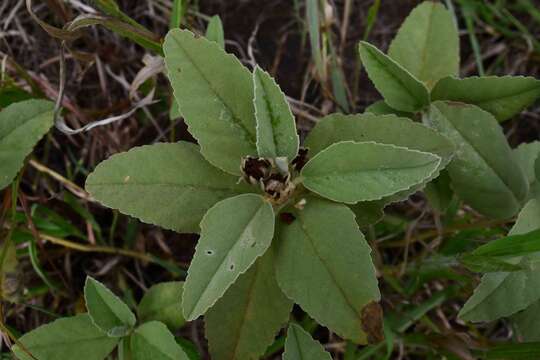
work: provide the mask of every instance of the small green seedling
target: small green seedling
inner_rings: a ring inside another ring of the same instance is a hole
[[[321,120],[301,148],[293,115],[283,93],[270,75],[258,67],[251,73],[233,56],[226,53],[218,44],[178,28],[167,35],[164,48],[167,71],[179,109],[199,145],[183,142],[145,146],[114,156],[100,164],[87,180],[86,189],[101,203],[147,222],[180,232],[193,232],[201,234],[185,284],[181,308],[188,322],[206,314],[206,333],[213,359],[243,359],[260,357],[288,319],[294,302],[312,317],[342,337],[361,344],[380,341],[382,316],[377,304],[380,296],[369,247],[359,229],[363,218],[375,219],[386,204],[405,198],[435,178],[451,159],[455,147],[448,139],[429,128],[405,118],[367,114],[347,116],[337,114]]]
[[[183,282],[169,282],[156,285],[147,292],[138,306],[139,322],[129,307],[101,283],[88,276],[84,289],[84,296],[88,313],[62,318],[40,327],[26,334],[18,340],[22,346],[14,345],[13,351],[19,360],[52,360],[65,359],[98,360],[107,359],[116,348],[119,360],[148,360],[163,359],[190,360],[171,332],[177,330],[184,322],[178,300],[182,298]]]

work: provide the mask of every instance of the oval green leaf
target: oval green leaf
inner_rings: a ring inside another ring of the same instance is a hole
[[[88,276],[85,283],[84,292],[84,296],[88,312],[94,324],[111,337],[121,337],[127,335],[136,322],[136,318],[127,305],[123,302],[107,288],[103,284]]]
[[[109,337],[97,327],[94,324],[88,314],[83,314],[72,317],[62,318],[48,324],[43,325],[21,337],[19,340],[24,346],[34,357],[31,357],[16,345],[12,349],[19,360],[49,360],[68,359],[91,360],[103,360],[111,353],[118,343],[119,338],[113,338]]]
[[[251,188],[246,185],[238,184],[238,178],[223,172],[209,164],[200,154],[198,146],[185,142],[162,143],[134,148],[127,152],[114,155],[98,165],[93,173],[87,178],[86,188],[94,198],[106,206],[117,209],[121,212],[162,227],[180,232],[198,233],[200,221],[207,210],[217,202],[225,198],[249,191]]]
[[[11,183],[23,165],[25,158],[29,155],[36,144],[49,130],[53,126],[54,112],[54,103],[42,100],[28,100],[9,105],[0,112],[0,191]]]
[[[278,249],[276,255],[276,274],[278,282],[283,292],[319,323],[327,327],[342,337],[358,343],[367,343],[367,337],[362,315],[364,307],[380,299],[375,271],[370,254],[371,250],[357,226],[354,215],[346,206],[315,197],[309,197],[303,210],[294,210],[295,220],[290,224],[280,223],[278,230]]]
[[[241,274],[248,270],[258,257],[264,254],[270,245],[274,232],[274,213],[271,205],[259,195],[251,194],[243,194],[220,202],[210,209],[201,222],[201,236],[197,245],[194,257],[189,268],[182,301],[183,313],[186,319],[191,320],[195,319],[206,312],[219,299]]]
[[[457,76],[459,72],[459,39],[458,30],[451,12],[446,9],[442,4],[430,1],[426,1],[415,8],[401,26],[396,36],[389,47],[388,55],[410,72],[414,76],[425,84],[430,90],[441,79],[448,76]]]
[[[461,79],[451,77],[443,79],[437,84],[432,93],[432,101],[443,100],[457,101],[475,105],[491,113],[500,122],[507,120],[518,114],[527,107],[533,104],[540,96],[540,81],[531,77],[515,76],[517,77],[507,76],[500,77],[494,76],[489,76],[485,77],[473,77]]]
[[[362,201],[378,200],[405,190],[422,183],[436,171],[442,159],[436,155],[387,144],[381,144],[373,142],[360,142],[346,141],[332,145],[318,154],[306,164],[302,171],[303,183],[310,190],[322,196],[335,201],[353,204]]]
[[[240,175],[241,159],[248,155],[256,155],[256,124],[253,106],[253,87],[251,73],[232,55],[227,53],[216,43],[202,37],[198,38],[187,30],[173,29],[167,34],[163,47],[168,76],[176,99],[191,133],[198,141],[203,155],[210,163],[225,171],[234,175]]]
[[[416,112],[421,110],[428,106],[430,102],[430,98],[428,90],[425,85],[418,80],[404,68],[391,58],[372,45],[366,42],[361,42],[359,46],[359,50],[362,63],[365,67],[369,77],[377,89],[382,95],[389,106],[394,109],[406,112]]]
[[[255,99],[254,97],[255,114],[257,123],[257,149],[260,157],[270,158],[285,157],[290,161],[295,158],[298,151],[299,139],[296,130],[295,120],[285,96],[273,78],[267,73],[258,67],[256,67],[253,74]]]
[[[528,185],[523,171],[515,162],[510,148],[501,128],[493,116],[487,112],[473,105],[438,101],[432,105],[430,115],[428,120],[432,126],[450,139],[458,149],[452,161],[447,168],[452,181],[452,186],[460,198],[484,215],[496,218],[506,218],[515,215],[519,210],[528,193]]]

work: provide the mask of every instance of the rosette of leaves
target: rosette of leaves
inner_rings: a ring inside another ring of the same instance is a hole
[[[88,277],[83,291],[88,313],[58,319],[50,323],[43,325],[19,338],[17,343],[12,349],[19,360],[54,360],[65,359],[98,360],[107,359],[116,348],[119,360],[153,360],[157,359],[184,360],[190,359],[186,353],[190,351],[189,347],[184,348],[178,343],[186,344],[186,340],[175,338],[172,332],[178,329],[184,322],[178,300],[182,298],[183,282],[169,282],[156,285],[146,293],[137,309],[139,320],[125,303],[101,283],[92,278]]]
[[[540,81],[531,77],[515,76],[494,76],[459,78],[459,38],[455,20],[452,14],[443,4],[427,1],[416,7],[402,25],[398,33],[390,45],[388,55],[366,42],[360,43],[359,49],[362,62],[371,80],[384,99],[368,108],[368,112],[376,114],[397,114],[414,118],[422,118],[424,122],[449,138],[458,150],[447,168],[451,187],[460,198],[483,215],[496,218],[508,218],[514,216],[522,207],[530,195],[526,176],[513,156],[499,123],[513,117],[532,104],[540,97]]]
[[[357,223],[363,215],[394,197],[402,198],[424,186],[449,162],[453,151],[451,142],[431,129],[404,118],[366,114],[348,117],[337,115],[322,120],[306,144],[310,149],[300,148],[294,118],[284,95],[270,75],[258,67],[251,72],[216,43],[182,30],[172,30],[166,37],[164,48],[167,71],[180,110],[198,145],[185,142],[156,144],[132,149],[102,162],[88,178],[86,188],[101,203],[147,222],[180,232],[201,233],[186,279],[182,303],[183,314],[188,321],[205,315],[207,337],[212,359],[250,359],[260,357],[286,322],[294,302],[316,320],[340,336],[357,343],[380,341],[382,316],[378,304],[380,297],[369,247]]]

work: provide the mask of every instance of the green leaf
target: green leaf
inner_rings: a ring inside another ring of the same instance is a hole
[[[209,210],[201,222],[201,234],[188,274],[184,287],[184,292],[182,301],[183,313],[186,319],[191,320],[195,319],[206,312],[219,299],[241,274],[248,270],[258,257],[264,254],[270,245],[274,232],[274,213],[271,205],[259,195],[251,194],[244,194],[221,201]]]
[[[309,333],[296,324],[291,324],[288,329],[287,333],[287,337],[285,345],[285,350],[283,356],[283,360],[303,360],[307,359],[314,360],[333,360],[329,353],[325,351],[321,344],[314,340]]]
[[[117,345],[119,338],[110,338],[98,328],[93,323],[88,313],[72,317],[62,318],[48,324],[41,326],[34,330],[22,336],[19,340],[24,346],[34,357],[34,359],[16,345],[12,349],[19,360],[52,360],[67,359],[90,360],[102,360],[106,358]]]
[[[107,288],[103,284],[88,276],[85,283],[84,294],[87,310],[95,325],[105,332],[108,336],[115,337],[121,337],[127,335],[131,329],[135,326],[136,320],[135,316],[131,311],[127,305],[123,302]]]
[[[257,125],[257,149],[260,157],[270,158],[285,157],[290,161],[295,158],[298,151],[299,139],[296,131],[295,120],[285,96],[273,78],[267,73],[258,67],[256,67],[253,74],[254,88],[255,97],[254,102]]]
[[[48,101],[40,100],[29,100],[9,105],[0,112],[0,191],[11,183],[23,165],[26,157],[31,153],[33,148],[37,143],[49,130],[53,124],[53,116],[54,104]]]
[[[538,173],[540,162],[540,141],[536,141],[531,143],[524,143],[513,150],[514,159],[522,169],[525,174],[526,175],[530,190],[528,199],[540,199],[540,183]]]
[[[377,89],[383,96],[387,104],[391,107],[397,110],[407,112],[416,112],[421,110],[428,106],[430,102],[430,98],[428,90],[425,85],[418,80],[399,64],[372,45],[366,42],[361,42],[359,48],[361,59],[371,80]]]
[[[348,206],[354,212],[357,222],[362,229],[370,225],[373,225],[379,222],[384,216],[384,209],[388,203],[384,200],[373,201],[363,202]]]
[[[433,90],[432,95],[433,101],[440,100],[446,100],[457,101],[475,105],[494,115],[497,120],[501,122],[507,120],[520,113],[522,110],[531,105],[540,97],[540,81],[531,77],[524,77],[520,76],[516,77],[507,76],[501,77],[490,76],[486,77],[472,77],[463,79],[459,79],[450,77],[441,80]]]
[[[359,203],[351,207],[357,216],[358,224],[369,224],[377,221],[385,206],[389,203],[400,201],[423,188],[426,182],[436,178],[441,170],[450,162],[455,150],[453,143],[433,129],[412,121],[407,118],[402,118],[391,115],[379,116],[367,113],[354,115],[332,114],[321,119],[308,135],[304,145],[310,149],[308,154],[312,157],[334,143],[349,140],[361,142],[371,141],[384,144],[389,144],[438,155],[442,160],[437,170],[421,184],[404,191],[378,201]]]
[[[256,155],[256,124],[253,106],[253,86],[251,73],[233,55],[228,54],[215,43],[202,37],[196,38],[190,31],[173,29],[167,35],[163,46],[168,74],[176,99],[191,133],[198,141],[203,155],[209,162],[221,169],[234,175],[240,175],[241,159],[248,155]]]
[[[183,290],[183,282],[163,282],[153,286],[146,292],[138,306],[137,310],[138,316],[141,322],[155,321],[159,321],[168,326],[171,331],[175,331],[183,326],[185,322],[182,312],[181,302]]]
[[[238,185],[238,178],[227,174],[212,166],[200,155],[198,146],[185,142],[163,143],[134,148],[127,152],[114,155],[98,165],[94,172],[87,178],[86,189],[99,201],[106,206],[119,209],[123,213],[136,217],[145,222],[180,232],[199,232],[199,223],[206,211],[218,201],[251,190],[247,185]]]
[[[278,283],[285,294],[303,308],[310,316],[342,337],[358,343],[366,343],[368,335],[365,330],[369,329],[363,321],[364,308],[369,304],[377,302],[380,298],[375,271],[370,254],[370,249],[355,221],[354,214],[346,206],[310,196],[303,210],[292,210],[296,219],[290,224],[280,223],[278,230],[278,249],[276,255],[276,272]],[[372,322],[378,322],[373,317]]]
[[[540,252],[540,230],[535,230],[527,233],[509,236],[491,241],[475,249],[471,254],[474,256],[499,257],[515,257],[536,252]]]
[[[484,275],[481,282],[459,313],[459,317],[465,320],[476,322],[485,321],[492,321],[502,317],[506,317],[526,308],[540,298],[540,255],[536,254],[530,256],[511,259],[510,264],[523,264],[529,267],[526,271],[505,272],[491,273]],[[535,200],[530,200],[521,212],[516,223],[508,235],[515,235],[523,234],[540,229],[540,203]]]
[[[512,316],[512,319],[517,336],[525,342],[540,341],[540,328],[538,325],[540,321],[540,301],[536,301],[525,309],[525,310],[516,314]]]
[[[509,218],[518,212],[528,193],[528,186],[524,173],[514,160],[511,150],[501,128],[492,115],[473,105],[445,102],[437,102],[432,105],[430,115],[428,120],[432,126],[450,139],[458,149],[454,158],[447,168],[452,181],[452,187],[460,198],[481,213],[487,216],[497,218]]]
[[[259,359],[274,339],[277,332],[287,321],[293,304],[282,292],[277,283],[274,270],[274,255],[271,248],[244,274],[231,286],[225,294],[208,312],[205,317],[206,325],[206,334],[209,344],[210,353],[213,360],[228,360]]]
[[[303,182],[305,187],[318,194],[334,201],[349,203],[355,203],[362,201],[378,200],[382,198],[410,188],[421,183],[430,177],[437,169],[442,159],[433,154],[391,145],[371,142],[360,142],[346,141],[332,145],[312,158],[302,170]]]
[[[401,65],[430,89],[442,78],[459,74],[459,39],[458,30],[451,12],[446,9],[443,4],[427,1],[415,8],[402,25],[391,45],[388,52],[389,56]]]
[[[350,115],[336,114],[327,115],[319,121],[306,137],[305,146],[310,149],[308,154],[311,158],[334,143],[345,141],[366,142],[373,142],[392,145],[435,154],[442,158],[441,168],[445,167],[450,161],[454,153],[455,147],[451,141],[433,129],[406,118],[392,115],[375,115],[370,113]]]
[[[131,348],[133,360],[189,360],[189,359],[180,346],[175,340],[173,335],[164,324],[157,321],[152,321],[139,326],[134,332],[131,337]]]
[[[215,42],[219,45],[221,49],[224,49],[225,47],[224,31],[222,22],[218,14],[211,17],[207,27],[205,37],[209,40]]]
[[[446,171],[443,171],[440,176],[432,181],[426,185],[424,192],[431,206],[439,212],[441,213],[446,211],[450,205],[454,197],[454,193],[451,187],[451,181],[450,177]]]

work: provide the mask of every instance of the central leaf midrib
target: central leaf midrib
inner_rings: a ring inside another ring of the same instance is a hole
[[[247,294],[247,302],[242,318],[240,325],[238,328],[238,336],[235,340],[233,351],[231,359],[236,359],[237,354],[239,346],[247,316],[252,304],[252,297],[257,279],[258,274],[259,276],[259,270],[260,264],[256,264],[255,266],[253,278],[250,283]]]
[[[344,299],[349,307],[361,323],[361,314],[357,311],[355,306],[351,303],[345,291],[338,282],[335,276],[324,259],[321,256],[315,244],[315,240],[311,236],[306,227],[305,221],[302,215],[300,216],[301,222],[301,226],[302,230],[306,236],[309,241],[307,242],[309,243],[320,262],[324,267],[326,271]]]
[[[270,128],[273,144],[274,149],[273,150],[275,156],[279,156],[278,152],[279,144],[278,139],[274,130],[274,125],[276,117],[274,113],[273,108],[271,102],[268,98],[268,92],[265,84],[262,78],[259,76],[259,83],[261,84],[262,94],[263,100],[270,118]]]
[[[369,52],[371,57],[382,67],[386,69],[389,74],[397,81],[406,92],[409,96],[409,97],[413,99],[416,107],[420,107],[422,105],[415,95],[409,88],[402,80],[402,79],[395,75],[393,71],[390,70],[388,66],[378,59],[378,57],[373,55],[373,49],[369,48],[368,49],[368,53]],[[408,75],[410,75],[407,71],[406,69],[402,68],[399,69],[402,70]],[[396,64],[399,68],[400,66],[396,61],[395,66]],[[389,59],[391,59],[390,56]],[[414,77],[413,80],[415,80]]]
[[[427,58],[429,53],[427,49],[429,42],[435,9],[436,3],[432,3],[430,9],[430,16],[429,14],[425,40],[423,48],[422,47],[421,65],[419,73],[419,77],[420,79],[424,79],[425,72],[427,69],[426,70]]]
[[[306,177],[313,178],[324,177],[330,175],[338,176],[343,175],[353,175],[360,174],[366,172],[366,173],[383,172],[397,172],[401,170],[409,170],[422,168],[427,167],[433,163],[437,162],[436,158],[432,159],[434,160],[425,163],[412,166],[408,166],[396,168],[389,168],[381,169],[373,168],[358,170],[350,170],[344,171],[338,170],[332,171],[325,173],[318,173],[311,175],[309,173],[305,174]],[[327,168],[323,170],[328,170]]]
[[[230,106],[226,103],[221,95],[212,85],[212,84],[198,65],[196,61],[192,58],[188,51],[182,46],[181,42],[176,39],[174,36],[173,38],[177,45],[181,49],[188,60],[189,60],[193,67],[205,81],[208,87],[220,101],[223,106],[228,110],[231,115],[231,119],[234,119],[233,123],[245,133],[251,145],[256,146],[256,139],[254,139],[254,135],[250,132],[244,123],[240,120],[240,116],[237,115]]]
[[[194,189],[198,189],[212,191],[235,191],[235,186],[229,187],[214,187],[205,185],[195,184],[187,184],[165,183],[138,183],[129,181],[127,182],[93,183],[89,182],[87,186],[101,186],[105,187],[112,186],[144,186],[167,187],[183,188]]]
[[[517,196],[514,192],[512,188],[505,180],[488,160],[484,156],[474,144],[474,142],[471,142],[460,129],[458,129],[450,119],[443,113],[443,115],[447,120],[447,121],[451,126],[460,136],[466,144],[470,146],[480,158],[502,183],[506,188],[510,194],[514,197],[514,200],[518,203],[520,202]]]

